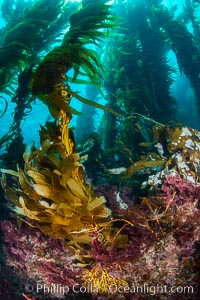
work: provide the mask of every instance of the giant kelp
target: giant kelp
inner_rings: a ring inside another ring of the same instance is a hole
[[[61,0],[57,1],[49,2],[45,0],[36,1],[31,7],[31,1],[28,6],[26,1],[23,1],[25,6],[19,5],[21,1],[15,1],[13,0],[11,5],[6,8],[4,4],[3,16],[6,22],[6,26],[2,29],[0,51],[1,56],[0,60],[1,74],[1,92],[8,81],[8,75],[13,76],[12,70],[20,65],[23,67],[28,64],[33,64],[38,61],[37,57],[40,51],[43,51],[51,45],[52,41],[54,42],[59,32],[63,30],[66,26],[70,15],[73,11],[75,5],[69,4],[65,4],[65,1]],[[12,9],[12,13],[7,13],[8,9]],[[53,9],[49,6],[52,5]]]
[[[107,122],[108,126],[105,126],[106,135],[105,140],[107,147],[115,147],[113,139],[123,141],[126,145],[131,139],[132,143],[129,147],[133,153],[138,152],[133,145],[137,144],[138,138],[138,125],[134,117],[135,112],[152,117],[158,121],[166,123],[171,119],[176,118],[176,102],[171,93],[174,75],[177,69],[170,66],[168,60],[168,51],[172,50],[175,54],[177,58],[177,64],[181,73],[184,73],[189,79],[194,90],[195,97],[199,102],[199,40],[198,35],[199,25],[198,14],[199,4],[197,0],[192,2],[188,0],[186,2],[185,13],[181,16],[175,17],[176,6],[171,11],[161,4],[161,1],[137,1],[133,4],[130,0],[125,4],[119,3],[118,14],[126,18],[123,25],[124,31],[120,28],[117,38],[113,39],[108,46],[108,52],[106,56],[106,60],[108,67],[108,71],[106,79],[106,88],[108,92],[109,105],[114,108],[118,107],[126,118],[122,118],[124,126],[114,116],[107,116]],[[115,137],[110,141],[109,136]],[[193,26],[192,31],[188,24]],[[184,21],[187,14],[187,21]]]
[[[24,154],[25,168],[18,166],[17,171],[3,170],[2,184],[8,196],[14,203],[13,210],[17,211],[18,223],[22,225],[20,231],[12,220],[0,222],[3,233],[5,264],[15,271],[20,278],[28,280],[35,286],[39,281],[48,286],[50,282],[71,288],[65,297],[76,299],[82,297],[82,293],[75,294],[73,288],[93,286],[94,290],[86,291],[82,298],[92,299],[100,298],[105,299],[123,298],[132,299],[134,294],[133,277],[137,286],[163,286],[174,287],[174,282],[178,285],[190,284],[196,288],[198,278],[196,270],[199,265],[198,245],[199,235],[199,186],[182,179],[178,176],[168,176],[157,195],[141,197],[139,205],[133,205],[136,190],[127,195],[127,188],[116,186],[98,186],[99,190],[107,189],[108,202],[116,219],[111,219],[111,212],[105,205],[105,199],[101,194],[97,196],[90,185],[85,182],[83,167],[80,162],[72,129],[69,128],[72,109],[68,106],[72,96],[78,96],[82,101],[91,102],[72,92],[68,84],[70,78],[64,73],[74,68],[75,72],[72,80],[78,83],[77,74],[83,73],[79,66],[67,64],[60,67],[57,58],[67,45],[59,47],[51,51],[47,60],[44,59],[32,76],[32,88],[37,96],[48,106],[56,121],[41,126],[40,135],[41,148],[37,148],[33,144]],[[137,123],[135,127],[141,137],[147,137],[139,146],[142,153],[141,160],[130,166],[127,180],[131,181],[135,174],[144,171],[148,174],[155,167],[159,170],[166,164],[166,171],[173,170],[196,180],[193,170],[198,170],[199,156],[199,132],[174,123],[163,125],[132,110],[123,121]],[[74,17],[84,24],[83,18],[88,15],[94,2],[90,1],[83,1],[83,8]],[[121,147],[129,158],[133,159],[133,151],[129,149],[128,141]],[[125,68],[121,67],[113,78],[120,82]],[[19,288],[25,298],[44,297],[40,293],[35,297],[35,293],[25,293]],[[53,74],[49,75],[52,66],[59,78],[54,78]],[[86,64],[89,77],[95,71]],[[43,80],[44,87],[36,83],[40,76]],[[54,291],[48,297],[58,298],[58,293]],[[65,248],[66,244],[80,248],[72,252],[72,247]],[[169,293],[163,292],[162,299],[169,299]],[[137,298],[143,299],[148,295],[140,293]],[[120,103],[123,112],[125,106],[122,97]],[[61,241],[46,236],[46,234],[62,239]],[[155,292],[155,297],[160,297],[160,290]],[[120,287],[120,296],[116,289],[116,285]],[[191,294],[183,296],[187,299],[191,299]],[[128,98],[131,90],[126,90]],[[85,260],[80,250],[84,250]],[[95,65],[98,72],[102,69]],[[180,297],[177,292],[173,297]],[[157,188],[155,180],[152,185]],[[78,29],[75,38],[78,40]],[[151,130],[153,134],[145,134]],[[105,1],[95,1],[101,3]]]
[[[108,52],[106,58],[107,67],[106,88],[109,94],[109,104],[113,107],[119,107],[122,113],[126,117],[122,119],[124,126],[110,115],[107,118],[108,125],[106,129],[107,133],[106,140],[108,147],[113,146],[109,140],[109,136],[114,136],[116,140],[123,141],[125,145],[131,141],[129,147],[133,153],[137,151],[134,146],[137,144],[138,137],[137,132],[137,122],[135,122],[134,113],[139,113],[148,116],[165,123],[175,116],[176,110],[175,100],[171,95],[170,88],[173,81],[172,78],[173,68],[168,64],[167,55],[167,49],[166,39],[157,21],[151,12],[154,3],[158,4],[158,0],[149,2],[145,1],[138,1],[133,4],[131,0],[126,2],[125,9],[122,13],[126,16],[124,22],[119,30],[117,38],[113,38],[108,45]]]
[[[132,154],[131,159],[135,161],[139,160],[140,150],[139,144],[143,141],[151,139],[151,130],[147,125],[141,129],[140,119],[138,122],[138,114],[146,115],[159,122],[166,123],[170,120],[176,118],[176,101],[172,96],[171,91],[174,75],[177,70],[170,65],[168,59],[168,54],[170,49],[175,53],[180,71],[188,77],[193,87],[197,102],[199,98],[199,59],[198,20],[197,16],[199,5],[196,0],[195,2],[187,1],[187,7],[188,17],[192,23],[194,31],[192,32],[182,20],[180,16],[175,17],[175,8],[169,10],[158,1],[136,1],[133,5],[132,1],[128,1],[123,5],[119,3],[118,14],[123,16],[125,21],[119,31],[117,37],[111,38],[107,46],[106,64],[108,65],[107,74],[105,84],[108,94],[108,101],[111,108],[119,109],[122,113],[123,117],[119,119],[111,115],[106,115],[105,138],[105,145],[109,148],[128,148]]]
[[[102,66],[98,55],[96,51],[86,46],[92,44],[99,45],[103,37],[105,37],[105,31],[100,31],[101,28],[108,30],[109,28],[113,26],[114,19],[109,13],[109,5],[106,4],[106,1],[100,1],[96,3],[92,3],[88,1],[82,1],[83,9],[70,17],[70,30],[66,33],[60,46],[55,47],[52,51],[48,53],[38,67],[34,74],[31,82],[32,92],[44,101],[48,106],[53,116],[57,119],[59,110],[61,109],[66,112],[69,113],[68,105],[66,105],[70,100],[72,96],[76,97],[79,101],[114,113],[113,110],[84,98],[74,92],[70,91],[68,83],[71,79],[66,74],[69,70],[73,69],[74,73],[72,80],[74,83],[76,80],[78,75],[87,76],[90,82],[94,84],[99,88],[100,86],[100,79],[102,75]]]
[[[187,27],[183,22],[176,18],[174,16],[167,8],[160,6],[162,7],[153,7],[152,12],[155,17],[167,36],[170,45],[176,56],[178,65],[181,72],[183,72],[188,78],[190,82],[192,87],[193,87],[198,109],[199,109],[200,89],[200,81],[199,77],[200,67],[199,69],[200,61],[200,55],[198,43],[193,34]]]
[[[29,84],[34,65],[38,64],[41,59],[41,52],[45,53],[54,42],[59,42],[62,35],[62,30],[66,29],[68,24],[70,15],[77,10],[77,3],[68,2],[66,5],[64,0],[50,2],[45,0],[34,1],[26,1],[12,0],[10,1],[4,1],[1,8],[5,24],[1,31],[1,35],[0,52],[1,56],[0,61],[0,91],[8,96],[8,106],[10,101],[16,103],[14,110],[13,121],[9,129],[11,139],[7,143],[5,151],[1,159],[3,159],[6,167],[11,168],[18,157],[22,157],[24,149],[21,125],[22,122],[30,112],[34,101],[36,98],[31,92]],[[12,151],[13,146],[19,144],[21,145],[16,152]]]
[[[187,24],[191,22],[192,25],[194,38],[196,39],[196,43],[199,48],[199,40],[200,28],[200,24],[199,20],[198,15],[199,6],[200,4],[198,0],[192,0],[194,1],[188,0],[186,0],[185,3],[184,8],[183,21]]]
[[[171,122],[166,125],[158,124],[152,126],[152,136],[153,140],[150,142],[144,142],[139,144],[143,149],[141,152],[140,160],[133,162],[127,169],[127,173],[123,176],[123,180],[132,179],[136,176],[146,180],[142,184],[143,188],[148,186],[148,188],[153,189],[161,185],[166,175],[180,175],[181,177],[194,184],[199,181],[199,154],[200,148],[199,144],[200,138],[199,131],[174,122]]]
[[[85,44],[100,41],[104,36],[104,32],[99,29],[112,27],[110,12],[106,1],[98,1],[94,4],[84,0],[82,9],[76,14],[72,15],[70,20],[71,26],[69,30],[66,34],[60,47],[55,47],[50,53],[49,52],[33,74],[31,84],[33,93],[46,103],[56,122],[46,124],[46,128],[42,127],[40,136],[41,140],[41,148],[37,150],[34,146],[25,152],[24,156],[25,164],[23,171],[19,166],[17,171],[2,170],[3,173],[9,173],[17,177],[19,181],[19,188],[8,187],[5,176],[3,176],[2,181],[3,186],[7,194],[17,207],[16,211],[20,215],[28,217],[27,221],[31,226],[35,226],[39,228],[44,232],[56,237],[69,240],[73,244],[89,243],[99,228],[107,227],[107,221],[110,216],[110,211],[105,205],[105,198],[96,196],[91,187],[86,184],[82,166],[79,160],[79,156],[77,152],[72,130],[68,128],[72,116],[69,104],[71,97],[75,95],[69,88],[66,79],[65,73],[75,65],[83,68],[90,79],[97,85],[97,77],[101,75],[98,68],[102,69],[96,57],[96,51],[85,48]],[[76,97],[82,101],[90,104],[91,102],[78,95]],[[91,17],[92,10],[96,18]],[[101,107],[98,103],[94,105]]]
[[[96,196],[90,187],[85,183],[82,165],[79,163],[79,155],[73,151],[75,146],[72,133],[68,128],[63,119],[58,127],[55,123],[49,123],[46,128],[41,128],[41,147],[39,150],[33,147],[24,153],[25,166],[24,171],[19,168],[17,172],[10,172],[19,178],[20,187],[17,189],[6,186],[5,176],[3,179],[3,185],[7,194],[14,202],[18,207],[16,210],[18,214],[28,217],[31,226],[35,226],[39,228],[44,232],[54,236],[58,238],[67,239],[76,243],[87,243],[91,240],[93,231],[95,231],[96,224],[100,223],[109,217],[110,211],[104,206],[105,198]]]

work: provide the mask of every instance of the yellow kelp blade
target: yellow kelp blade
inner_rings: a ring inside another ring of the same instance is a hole
[[[0,169],[0,173],[1,171],[2,173],[12,175],[16,177],[19,177],[19,173],[18,172],[13,170],[5,169],[1,168],[3,169]]]
[[[155,160],[145,161],[141,160],[136,162],[135,162],[127,169],[127,173],[124,177],[124,179],[128,179],[134,175],[137,171],[142,170],[149,168],[164,167],[164,166],[166,162],[165,160]]]
[[[83,103],[94,107],[99,108],[103,110],[113,114],[117,116],[121,116],[121,114],[110,108],[100,104],[87,99],[81,96],[74,92],[70,91],[71,95]]]

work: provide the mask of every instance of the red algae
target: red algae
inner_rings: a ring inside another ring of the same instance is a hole
[[[103,242],[99,240],[99,236],[93,239],[90,248],[75,250],[65,245],[64,241],[55,239],[47,236],[36,229],[23,223],[20,231],[12,220],[1,221],[1,227],[3,234],[3,247],[5,266],[13,268],[16,274],[21,278],[22,282],[29,282],[35,288],[38,283],[43,284],[43,289],[39,290],[37,294],[29,293],[29,297],[45,296],[44,286],[49,293],[48,298],[68,297],[87,296],[93,299],[146,299],[144,294],[155,295],[163,299],[178,299],[178,292],[172,287],[191,287],[184,295],[184,299],[196,299],[199,292],[199,275],[198,271],[199,261],[199,249],[200,227],[199,212],[200,188],[199,184],[195,185],[179,177],[168,176],[165,180],[161,188],[152,196],[143,200],[140,204],[121,209],[118,204],[117,190],[114,186],[110,188],[110,197],[107,188],[105,194],[110,208],[114,208],[113,220],[117,217],[114,228],[121,229],[119,241],[114,240],[110,242]],[[96,286],[83,286],[88,282],[92,283],[97,281],[90,270],[104,270],[100,274],[108,274],[106,278],[114,278],[112,282],[119,282],[119,288],[116,283],[113,289],[105,295],[101,290],[95,290]],[[120,197],[127,205],[131,200],[127,198],[127,193],[121,192]],[[68,287],[61,296],[62,287]],[[105,186],[98,188],[101,192],[105,190]],[[20,292],[26,294],[23,285]],[[131,223],[123,223],[123,219],[128,221]],[[78,290],[82,287],[82,293]],[[124,283],[120,287],[120,282]]]

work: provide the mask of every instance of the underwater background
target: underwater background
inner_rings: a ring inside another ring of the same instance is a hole
[[[19,299],[35,300],[40,299],[96,299],[100,300],[151,299],[199,299],[200,295],[200,140],[200,0],[169,1],[151,0],[84,0],[80,1],[50,0],[0,0],[0,179],[0,300]]]

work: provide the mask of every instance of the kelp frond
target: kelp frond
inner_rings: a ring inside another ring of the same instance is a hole
[[[90,82],[95,85],[100,89],[100,82],[102,79],[102,75],[103,67],[100,61],[100,57],[95,49],[91,49],[91,45],[98,45],[105,36],[104,28],[108,29],[114,26],[114,18],[110,13],[110,5],[106,4],[108,1],[100,0],[95,2],[87,1],[82,1],[82,9],[70,16],[70,27],[64,37],[61,45],[56,47],[49,53],[46,56],[36,70],[31,81],[32,90],[33,94],[38,96],[48,107],[52,106],[49,95],[54,94],[55,90],[58,86],[66,86],[66,94],[69,89],[66,83],[68,81],[67,72],[73,69],[74,73],[72,81],[76,82],[78,75],[82,75],[82,71],[88,77]],[[60,102],[57,105],[59,111],[61,108],[65,111],[63,106]],[[88,101],[90,106],[93,103]],[[80,96],[75,98],[80,100]],[[98,105],[99,109],[103,106]],[[53,116],[58,115],[54,113]],[[56,101],[54,101],[56,107]]]
[[[0,99],[2,99],[4,103],[4,107],[3,111],[0,111],[0,118],[2,118],[6,112],[8,107],[8,103],[6,99],[4,97],[0,96]]]
[[[40,0],[35,2],[34,4],[28,1],[18,1],[10,7],[5,0],[3,4],[3,17],[5,17],[6,25],[1,32],[0,55],[0,66],[3,71],[4,79],[10,71],[20,66],[29,64],[31,59],[33,64],[35,64],[41,51],[45,51],[53,43],[55,43],[55,40],[66,27],[70,16],[77,8],[78,4],[69,2],[66,5],[64,0],[54,0],[50,1]],[[1,90],[5,87],[1,84]]]
[[[41,131],[41,146],[39,150],[33,147],[24,153],[25,166],[23,170],[18,167],[17,171],[6,170],[2,169],[1,172],[4,173],[2,179],[2,185],[6,193],[16,206],[16,212],[24,217],[28,218],[28,222],[42,231],[54,237],[68,240],[71,245],[90,243],[93,239],[92,232],[95,231],[96,226],[103,227],[109,219],[111,214],[110,210],[105,205],[105,198],[96,196],[91,187],[86,184],[84,179],[83,168],[79,160],[79,155],[75,151],[75,144],[72,131],[68,127],[69,121],[69,117],[63,113],[62,118],[58,125],[55,123],[48,123],[46,128],[43,127]],[[19,188],[9,187],[6,181],[5,174],[9,174],[18,178],[19,184]]]
[[[121,115],[112,109],[108,107],[104,106],[100,104],[87,99],[74,92],[70,91],[71,95],[77,99],[81,102],[88,105],[94,106],[94,107],[102,109],[113,114],[117,116],[121,116]]]
[[[110,7],[105,0],[93,1],[83,1],[82,4],[83,6],[81,10],[74,14],[70,18],[70,30],[66,35],[63,41],[63,46],[70,44],[75,44],[73,43],[80,44],[85,43],[85,39],[89,43],[93,43],[93,41],[101,41],[105,37],[105,33],[101,30],[104,28],[108,29],[113,27],[113,23],[114,19],[110,12]]]

